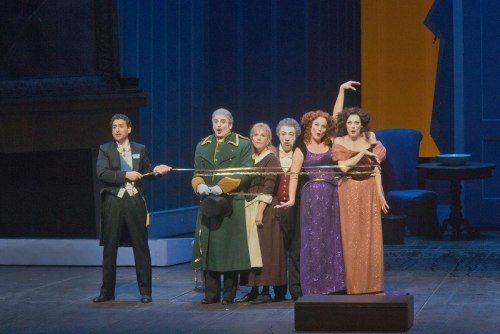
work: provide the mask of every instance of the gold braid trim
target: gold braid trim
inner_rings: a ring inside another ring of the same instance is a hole
[[[357,171],[351,170],[347,172],[342,172],[339,168],[346,167],[375,167],[379,165],[350,166],[344,165],[336,165],[332,166],[320,166],[302,167],[301,172],[285,172],[281,170],[277,171],[277,167],[242,167],[219,169],[202,170],[202,169],[194,170],[195,176],[199,177],[208,176],[221,176],[244,175],[291,175],[292,178],[296,178],[299,175],[332,174],[341,177],[348,177],[349,175],[366,174],[373,174],[374,170],[366,171]]]

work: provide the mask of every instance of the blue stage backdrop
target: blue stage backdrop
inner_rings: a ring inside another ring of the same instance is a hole
[[[121,72],[123,76],[139,77],[141,89],[148,95],[148,105],[142,111],[140,119],[141,141],[149,146],[152,163],[166,163],[175,167],[192,167],[195,146],[200,139],[212,132],[210,117],[212,110],[223,106],[233,113],[235,120],[234,130],[246,136],[252,124],[261,121],[268,122],[273,130],[278,121],[285,117],[299,118],[306,110],[319,109],[331,111],[339,84],[349,79],[360,80],[360,2],[352,0],[320,1],[290,0],[286,1],[270,0],[247,1],[243,0],[180,0],[154,1],[118,0],[120,35]],[[149,207],[151,211],[188,207],[198,204],[190,185],[191,173],[172,172],[162,180],[148,185]],[[360,96],[353,96],[346,104],[359,106]]]

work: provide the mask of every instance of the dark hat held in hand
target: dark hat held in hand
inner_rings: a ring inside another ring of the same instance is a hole
[[[231,205],[229,201],[226,197],[222,196],[218,196],[211,194],[201,200],[201,210],[202,214],[208,217],[220,217],[225,216],[230,214],[231,210]]]

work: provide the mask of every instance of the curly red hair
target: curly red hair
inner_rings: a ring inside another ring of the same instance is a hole
[[[322,139],[322,142],[328,142],[333,136],[335,128],[333,120],[331,115],[321,110],[314,111],[310,111],[305,113],[301,118],[301,123],[304,128],[304,142],[308,145],[311,141],[311,130],[313,121],[320,117],[326,118],[327,122],[327,126],[325,135]]]

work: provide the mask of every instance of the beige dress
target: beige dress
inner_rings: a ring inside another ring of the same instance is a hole
[[[355,167],[350,170],[356,172],[342,179],[339,188],[340,221],[341,227],[343,251],[346,276],[346,286],[348,294],[369,294],[380,293],[384,291],[384,270],[383,247],[381,219],[381,205],[378,193],[375,177],[370,175],[371,167]],[[385,159],[385,150],[379,141],[370,150],[377,155],[377,161],[366,156],[356,165],[360,166],[374,165]],[[338,144],[333,144],[333,159],[344,161],[349,159],[358,153]]]

